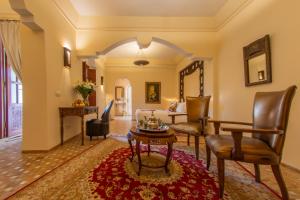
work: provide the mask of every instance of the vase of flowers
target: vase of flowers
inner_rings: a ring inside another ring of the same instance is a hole
[[[83,82],[78,82],[74,87],[74,89],[76,92],[80,94],[83,99],[85,106],[88,106],[89,105],[88,98],[91,93],[95,91],[95,86],[96,88],[95,84],[89,81],[81,81]]]

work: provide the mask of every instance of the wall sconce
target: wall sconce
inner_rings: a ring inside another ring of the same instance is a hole
[[[104,84],[104,77],[102,75],[101,78],[100,84],[103,86]]]
[[[64,48],[64,66],[67,67],[71,67],[71,50],[65,47]]]

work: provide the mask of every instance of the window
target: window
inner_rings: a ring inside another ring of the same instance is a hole
[[[12,70],[10,70],[10,74],[11,90],[11,103],[14,104],[22,104],[22,85],[20,81],[17,77],[14,71]]]

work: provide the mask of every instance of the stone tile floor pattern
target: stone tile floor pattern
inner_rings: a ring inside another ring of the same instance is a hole
[[[101,138],[90,141],[88,137],[85,138],[85,145],[81,147],[81,141],[79,136],[77,136],[67,142],[63,146],[59,146],[48,152],[42,153],[21,153],[21,137],[16,137],[0,140],[0,199],[3,199],[35,180],[63,164],[69,159],[71,159],[75,156],[97,144],[103,140],[101,136]],[[291,199],[300,199],[300,173],[283,166],[282,170],[290,195]],[[111,121],[110,128],[112,136],[122,135],[126,135],[128,131],[134,122],[126,120],[119,119]],[[262,181],[279,193],[279,189],[269,166],[261,166]],[[254,173],[252,165],[247,164],[243,164],[247,169]],[[179,142],[185,142],[187,138],[183,137],[179,137]],[[201,138],[201,150],[204,151],[204,142]],[[190,144],[193,144],[192,139]]]

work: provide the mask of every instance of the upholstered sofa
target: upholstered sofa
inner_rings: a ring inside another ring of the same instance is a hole
[[[179,103],[175,112],[169,111],[170,110],[154,109],[137,109],[135,115],[136,113],[136,119],[137,121],[142,120],[144,120],[145,115],[147,117],[151,116],[153,110],[155,117],[160,119],[163,122],[167,124],[171,124],[172,122],[172,117],[169,115],[176,114],[185,114],[186,112],[186,104],[184,103]],[[185,115],[180,115],[175,117],[175,123],[187,122],[187,116]]]

